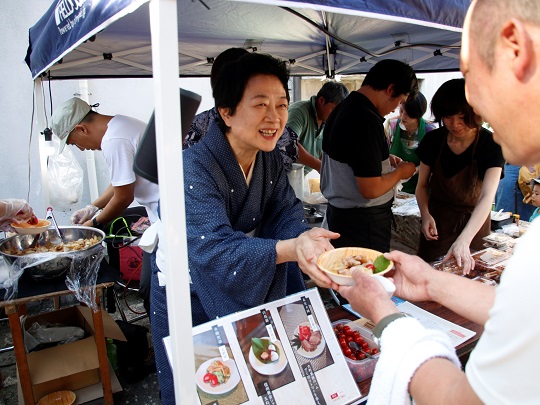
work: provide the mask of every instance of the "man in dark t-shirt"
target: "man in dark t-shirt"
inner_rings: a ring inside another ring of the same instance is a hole
[[[341,234],[340,238],[332,241],[335,247],[364,247],[387,252],[390,246],[393,188],[401,180],[408,179],[414,174],[415,164],[390,156],[384,132],[384,116],[392,112],[411,94],[415,94],[418,89],[417,79],[411,67],[401,61],[393,60],[383,60],[374,65],[368,73],[360,89],[353,92],[333,110],[326,124],[323,136],[323,154],[321,174],[321,191],[328,201],[327,218],[328,228]]]

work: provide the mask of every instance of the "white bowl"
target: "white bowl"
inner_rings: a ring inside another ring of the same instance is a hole
[[[18,223],[12,223],[11,225],[19,235],[33,235],[41,233],[48,229],[51,224],[49,220],[44,219],[40,219],[36,225],[31,225],[26,222]]]
[[[366,248],[352,247],[348,247],[346,248],[339,248],[324,252],[318,257],[317,262],[318,267],[329,276],[329,278],[337,284],[349,286],[354,285],[354,281],[352,277],[348,275],[339,274],[330,270],[331,267],[345,257],[361,254],[365,256],[370,260],[374,261],[379,256],[383,254],[378,251]],[[381,276],[393,269],[394,264],[391,260],[386,269],[385,269],[375,274]]]

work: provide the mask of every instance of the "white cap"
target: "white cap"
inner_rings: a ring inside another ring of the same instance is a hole
[[[52,122],[51,124],[53,132],[60,140],[59,153],[62,153],[70,133],[86,116],[91,110],[91,106],[80,98],[75,97],[65,102],[58,108],[54,112],[52,116]]]

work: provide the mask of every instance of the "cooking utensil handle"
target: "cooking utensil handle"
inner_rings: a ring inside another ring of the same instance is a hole
[[[63,234],[59,228],[56,221],[52,211],[53,211],[53,208],[52,207],[48,207],[47,210],[47,215],[46,219],[49,220],[51,220],[62,242],[64,242],[64,239]]]
[[[37,244],[40,237],[41,233],[39,233],[35,235],[34,236],[33,240],[29,247],[30,248],[35,248],[35,247]]]

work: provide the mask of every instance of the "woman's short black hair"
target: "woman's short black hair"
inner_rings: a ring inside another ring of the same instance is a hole
[[[424,95],[420,92],[412,97],[408,97],[407,101],[400,106],[405,110],[408,117],[415,119],[420,120],[425,113],[427,109],[427,101]]]
[[[466,100],[465,91],[465,81],[462,77],[458,79],[452,79],[442,84],[433,96],[431,103],[431,110],[436,122],[443,125],[443,118],[458,114],[464,114],[464,122],[467,127],[477,129],[481,127],[483,121],[481,116],[475,113],[472,107]]]
[[[392,94],[392,98],[407,94],[413,97],[418,91],[418,82],[416,76],[412,67],[402,61],[391,59],[386,59],[378,62],[368,72],[361,86],[369,86],[375,90],[386,90],[390,85],[394,85]]]
[[[229,63],[235,60],[248,53],[247,49],[241,48],[228,48],[217,56],[212,65],[210,78],[212,90],[214,88],[220,74],[224,66]]]
[[[252,76],[259,75],[271,75],[277,77],[282,84],[288,101],[290,100],[288,88],[289,72],[285,61],[279,60],[269,55],[256,53],[249,53],[225,65],[213,90],[213,94],[216,108],[228,108],[230,115],[234,115],[237,107],[243,96],[247,83]],[[225,133],[229,130],[218,113],[218,123],[222,131]]]

